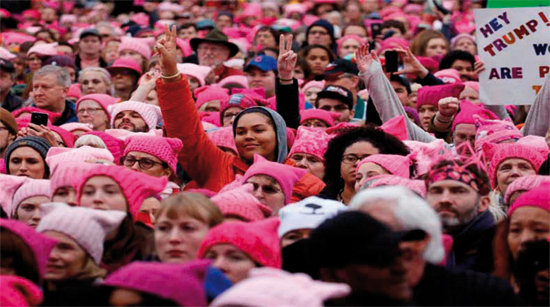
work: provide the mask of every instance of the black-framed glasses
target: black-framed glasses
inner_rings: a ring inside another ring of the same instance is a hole
[[[363,159],[371,155],[365,155],[360,157],[354,154],[348,154],[342,156],[342,162],[346,164],[354,164]]]
[[[169,165],[165,162],[160,163],[147,158],[137,159],[135,157],[131,156],[123,156],[121,160],[123,165],[127,167],[133,167],[137,161],[139,166],[142,170],[146,170],[151,168],[156,164],[162,165],[165,169]]]

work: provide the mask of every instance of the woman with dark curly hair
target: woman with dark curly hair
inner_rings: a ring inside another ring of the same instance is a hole
[[[393,154],[406,156],[409,152],[405,144],[395,137],[374,126],[365,126],[348,128],[335,137],[329,142],[327,151],[324,156],[325,164],[325,172],[324,181],[327,185],[319,195],[324,198],[337,200],[347,205],[351,199],[355,194],[356,165],[365,157],[376,154]]]

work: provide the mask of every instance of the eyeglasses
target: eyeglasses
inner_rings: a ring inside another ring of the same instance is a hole
[[[312,31],[308,33],[311,35],[328,35],[328,32],[320,31]]]
[[[371,155],[365,155],[360,157],[354,154],[348,154],[342,156],[342,162],[346,164],[354,164],[363,159]]]
[[[85,113],[89,113],[87,114],[93,115],[97,114],[99,111],[103,111],[103,108],[82,108],[77,111],[78,116],[79,115],[83,115]]]
[[[131,156],[124,156],[126,157],[122,157],[122,162],[124,166],[129,167],[133,167],[137,161],[139,166],[142,170],[146,170],[151,168],[156,164],[162,165],[165,168],[169,167],[167,166],[169,165],[165,162],[159,163],[147,158],[137,159],[135,157]]]
[[[329,112],[333,110],[337,112],[342,112],[350,109],[349,108],[349,107],[345,105],[342,104],[334,106],[326,105],[319,108],[326,111],[330,111]]]

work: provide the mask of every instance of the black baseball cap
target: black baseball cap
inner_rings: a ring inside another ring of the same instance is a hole
[[[95,36],[101,39],[101,36],[99,32],[94,28],[89,28],[91,29],[86,29],[82,31],[79,37],[80,40],[88,36]]]
[[[344,73],[349,73],[354,75],[358,75],[359,71],[356,64],[348,60],[342,59],[337,59],[328,65],[325,69],[324,74],[325,76],[334,75],[338,75]]]
[[[1,58],[0,59],[0,70],[6,72],[11,73],[15,72],[15,69],[13,64],[11,61]]]
[[[339,100],[350,107],[350,111],[353,107],[353,95],[351,91],[344,87],[335,85],[330,85],[325,87],[322,91],[317,94],[317,100],[324,98],[330,98]]]
[[[405,241],[416,241],[425,239],[427,234],[422,230],[417,229],[409,231],[393,231],[387,226],[365,213],[357,211],[347,211],[339,214],[333,218],[327,220],[313,230],[308,240],[309,255],[315,263],[318,268],[341,268],[353,264],[362,264],[380,267],[386,267],[392,264],[396,257],[400,256],[399,243]]]

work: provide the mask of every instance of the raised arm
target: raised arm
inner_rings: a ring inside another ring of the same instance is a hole
[[[171,31],[166,25],[166,37],[157,43],[154,49],[158,52],[162,75],[156,82],[159,104],[163,115],[164,129],[168,137],[179,138],[183,144],[183,148],[178,156],[178,162],[201,187],[213,173],[217,171],[215,161],[221,161],[227,157],[208,137],[204,130],[190,90],[187,78],[178,72],[176,64],[176,32],[174,26]]]
[[[368,44],[361,46],[356,54],[356,59],[357,65],[360,71],[359,76],[363,79],[381,119],[384,123],[397,116],[403,115],[407,121],[407,127],[410,140],[425,142],[431,142],[437,139],[432,136],[412,122],[408,117],[390,82],[385,76],[378,58],[374,52],[370,53]]]
[[[294,76],[294,71],[297,60],[297,55],[291,50],[293,37],[292,35],[285,36],[281,34],[280,36],[278,66],[278,77],[276,80],[276,92],[277,112],[284,118],[287,127],[297,129],[300,123],[299,104],[299,94],[298,83]]]

